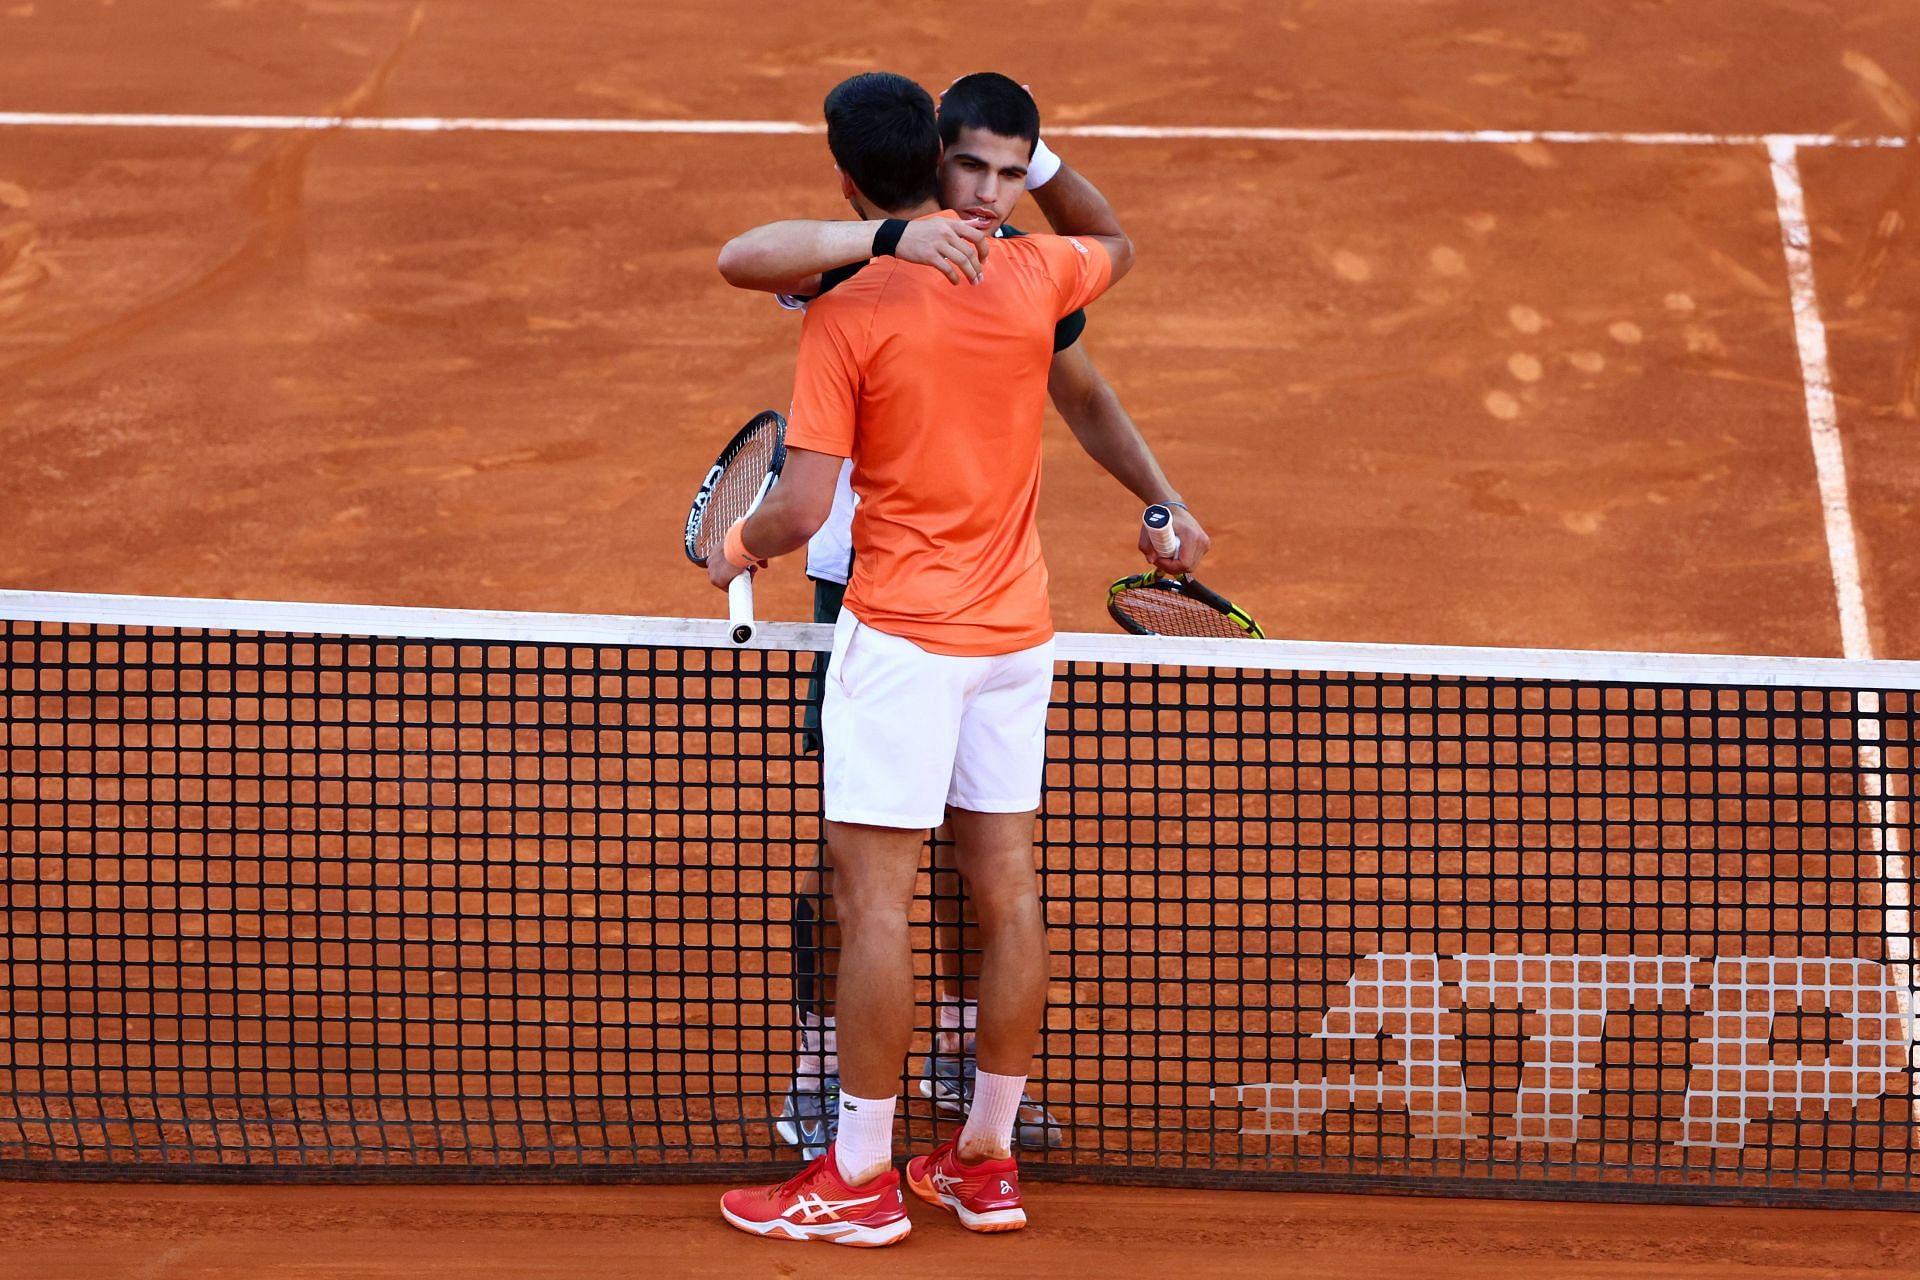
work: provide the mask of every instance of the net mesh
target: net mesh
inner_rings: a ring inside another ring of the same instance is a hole
[[[1032,1090],[1059,1121],[1061,1146],[1022,1154],[1030,1173],[1217,1186],[1330,1186],[1615,1197],[1893,1203],[1915,1191],[1911,921],[1915,693],[1907,691],[1116,664],[1062,639],[1039,850],[1053,958],[1046,1031]],[[769,1124],[797,1068],[797,1009],[822,998],[796,917],[820,909],[817,764],[797,750],[816,629],[772,629],[795,647],[739,650],[695,644],[389,638],[23,620],[4,623],[6,918],[0,938],[0,1169],[15,1176],[452,1177],[709,1177],[794,1161]],[[949,851],[935,844],[913,920],[923,1017],[908,1070],[902,1142],[924,1144],[951,1124],[915,1086],[930,1054],[949,1053],[933,1003],[976,993]]]
[[[778,425],[771,420],[744,439],[724,464],[692,537],[694,555],[703,564],[719,551],[727,530],[736,521],[748,514],[781,444],[782,434]]]
[[[1247,631],[1216,608],[1183,594],[1176,581],[1161,581],[1132,586],[1110,596],[1110,611],[1122,625],[1135,633],[1176,637],[1233,639],[1246,637]]]

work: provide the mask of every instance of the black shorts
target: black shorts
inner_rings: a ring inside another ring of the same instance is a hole
[[[801,720],[800,747],[803,754],[817,754],[821,751],[820,714],[825,689],[824,678],[828,669],[829,654],[822,652],[815,655],[808,679]],[[844,584],[813,578],[814,588],[813,618],[816,623],[833,624],[839,619],[846,589]]]

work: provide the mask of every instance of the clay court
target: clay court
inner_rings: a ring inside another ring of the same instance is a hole
[[[678,549],[690,491],[731,429],[791,396],[794,318],[718,279],[718,246],[760,221],[843,214],[818,122],[822,93],[850,72],[886,66],[935,87],[981,67],[1033,82],[1052,145],[1107,192],[1141,250],[1136,274],[1093,308],[1085,343],[1216,540],[1205,574],[1282,640],[1920,661],[1920,282],[1911,229],[1920,207],[1920,24],[1895,0],[1551,3],[1069,3],[969,14],[832,0],[808,8],[39,0],[0,7],[0,434],[0,587],[31,591],[698,618],[722,608]],[[1920,1232],[1905,1213],[1781,1207],[1798,1191],[1890,1207],[1913,1195],[1912,1070],[1889,1061],[1884,1090],[1846,1115],[1854,1138],[1782,1173],[1757,1156],[1727,1207],[1326,1196],[1375,1131],[1313,1138],[1295,1191],[1036,1184],[1033,1231],[978,1241],[926,1213],[903,1251],[785,1250],[729,1232],[711,1210],[717,1186],[208,1186],[39,1181],[8,1185],[0,1225],[35,1276],[863,1274],[983,1260],[1013,1270],[1512,1275],[1909,1274]],[[1778,1009],[1911,1031],[1912,694],[1902,703],[1788,704],[1795,748],[1877,726],[1827,766],[1887,790],[1743,790],[1740,804],[1833,803],[1825,842],[1730,840],[1754,914],[1702,887],[1669,950],[1705,991],[1742,935],[1797,963],[1906,965],[1906,1005]],[[1222,787],[1173,817],[1156,803],[1069,811],[1052,848],[1097,842],[1143,884],[1084,889],[1070,857],[1049,869],[1067,1000],[1052,1043],[1102,1029],[1102,982],[1169,981],[1152,1005],[1280,979],[1248,968],[1161,973],[1190,915],[1104,918],[1107,902],[1309,895],[1308,877],[1421,876],[1421,868],[1333,865],[1334,834],[1274,827],[1271,844],[1319,843],[1326,865],[1255,863],[1237,811]],[[1138,509],[1050,415],[1043,525],[1062,630],[1106,633],[1105,585],[1134,568]],[[1158,1131],[1130,1144],[1108,1120],[1084,1162],[1167,1181],[1204,1155],[1246,1173],[1268,1146]],[[1364,910],[1320,923],[1350,964],[1286,979],[1318,1020],[1397,926]],[[1459,1190],[1506,1132],[1468,1129],[1422,1146],[1397,1190]],[[1688,1089],[1620,1085],[1619,1148],[1662,1168],[1683,1108],[1647,1120],[1632,1107]],[[767,894],[786,885],[817,833],[806,813],[760,838]],[[1517,906],[1511,921],[1435,927],[1435,973],[1502,929],[1549,928]],[[676,695],[661,666],[563,662],[570,696],[613,669],[663,706]],[[1612,954],[1613,918],[1562,905],[1550,923],[1580,957]],[[1121,1085],[1119,1108],[1200,1113],[1184,1078]],[[807,617],[807,583],[787,564],[761,579],[764,617]],[[693,1117],[754,1160],[762,1101]],[[1626,859],[1671,849],[1637,811],[1598,821]],[[1571,1187],[1543,1156],[1527,1193],[1661,1199],[1645,1186]],[[1218,908],[1204,927],[1223,956],[1275,924]],[[1234,1018],[1158,1055],[1291,1033]],[[545,930],[579,881],[514,881]],[[1160,856],[1198,844],[1240,851],[1175,884]],[[1525,855],[1480,873],[1570,884],[1586,873]],[[1421,739],[1453,706],[1413,702],[1396,728],[1340,731]],[[781,1029],[759,1026],[734,1047],[778,1075]],[[1112,1100],[1111,1080],[1056,1082],[1083,1111]],[[37,864],[15,839],[11,906],[21,909]],[[724,891],[689,874],[666,918]],[[702,665],[680,694],[709,697],[723,671]],[[1328,694],[1308,680],[1285,685],[1290,709]],[[1689,1019],[1684,997],[1629,1020]],[[1736,704],[1779,733],[1781,704]],[[750,994],[777,1002],[783,975],[768,970]],[[1439,756],[1407,792],[1442,789]],[[808,784],[769,765],[753,786]],[[1121,1014],[1105,1031],[1168,1032]],[[1163,780],[1121,768],[1130,795]],[[1795,1114],[1746,1119],[1790,1135]]]

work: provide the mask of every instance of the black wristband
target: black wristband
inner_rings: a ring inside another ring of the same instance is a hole
[[[908,224],[906,220],[891,218],[885,220],[875,234],[872,243],[872,257],[892,256]]]

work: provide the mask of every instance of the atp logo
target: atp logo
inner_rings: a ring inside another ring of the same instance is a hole
[[[1311,1041],[1384,1041],[1383,1063],[1301,1062],[1298,1080],[1215,1089],[1213,1099],[1254,1109],[1242,1134],[1301,1135],[1314,1131],[1327,1111],[1357,1108],[1405,1112],[1415,1137],[1557,1144],[1581,1140],[1582,1100],[1599,1082],[1609,1019],[1636,1013],[1679,1013],[1691,1031],[1684,1062],[1685,1092],[1662,1125],[1662,1140],[1683,1147],[1741,1148],[1752,1126],[1785,1105],[1802,1115],[1845,1113],[1896,1088],[1914,1064],[1914,994],[1885,965],[1865,960],[1760,956],[1719,958],[1546,955],[1374,953],[1361,958],[1345,985],[1344,998],[1327,1010]],[[1459,1036],[1469,1014],[1518,1010],[1525,1036],[1500,1092],[1513,1096],[1510,1114],[1492,1118],[1471,1109]],[[1811,1045],[1798,1036],[1775,1036],[1777,1021],[1817,1020],[1823,1031]],[[1672,1056],[1680,1045],[1661,1039],[1655,1052]]]
[[[805,1226],[838,1219],[846,1210],[878,1202],[879,1195],[859,1198],[830,1200],[809,1191],[798,1196],[795,1202],[782,1211],[782,1216],[791,1216]]]

